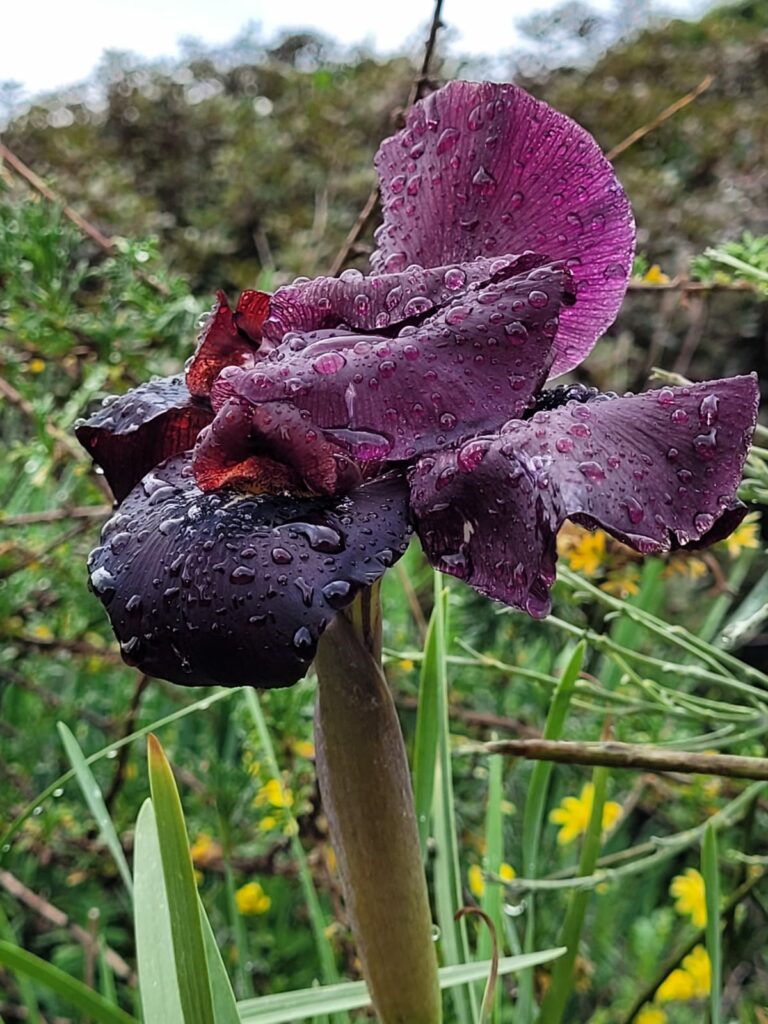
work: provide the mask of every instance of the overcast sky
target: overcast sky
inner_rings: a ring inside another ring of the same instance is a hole
[[[229,42],[250,21],[259,23],[268,37],[285,28],[313,27],[345,43],[368,42],[381,52],[398,48],[409,42],[416,48],[432,13],[433,0],[387,0],[383,3],[341,0],[150,0],[38,0],[34,3],[4,3],[0,36],[0,81],[16,80],[30,93],[52,89],[82,80],[89,75],[106,49],[130,50],[150,58],[176,55],[179,37],[198,37],[209,45]],[[444,0],[443,19],[456,33],[455,50],[471,53],[500,53],[513,47],[519,41],[513,23],[530,13],[559,5],[555,0],[529,0],[507,3],[502,0]],[[691,10],[696,0],[669,0],[665,7],[681,11]],[[610,9],[613,0],[593,0],[593,6]]]

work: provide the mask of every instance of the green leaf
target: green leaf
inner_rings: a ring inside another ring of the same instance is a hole
[[[320,1015],[370,1006],[370,999],[364,982],[350,982],[337,985],[311,988],[240,1002],[238,1006],[243,1024],[287,1024]],[[492,965],[490,960],[441,968],[439,974],[441,989],[447,989],[484,979],[488,976]],[[499,961],[498,974],[504,975],[552,961],[565,954],[564,948],[555,948],[528,954],[503,958]]]
[[[149,776],[169,912],[175,964],[185,1024],[214,1024],[211,989],[204,943],[197,890],[181,804],[171,769],[160,744],[154,735],[148,737]]]
[[[86,803],[97,823],[101,837],[113,856],[130,897],[133,893],[133,883],[130,870],[117,833],[97,782],[76,739],[66,724],[59,721],[56,726]]]
[[[147,799],[140,810],[136,828],[134,860],[134,909],[136,944],[140,993],[145,1024],[185,1024],[175,967],[168,900],[163,874],[163,868],[154,810],[151,800]]]
[[[135,1019],[118,1007],[112,1004],[99,994],[60,969],[29,952],[4,940],[0,940],[0,965],[14,972],[27,977],[52,990],[63,1000],[78,1010],[84,1018],[88,1018],[96,1024],[137,1024]]]
[[[720,885],[716,828],[710,822],[705,829],[702,844],[702,875],[704,879],[707,917],[706,928],[706,945],[711,967],[710,1008],[710,1024],[721,1024],[722,965],[722,944],[720,926]]]
[[[199,910],[202,923],[206,957],[207,957],[215,1019],[217,1024],[240,1024],[240,1018],[233,990],[210,923],[201,901],[199,901]]]
[[[544,812],[549,790],[550,779],[554,766],[551,762],[539,761],[533,767],[527,793],[523,817],[522,850],[523,874],[526,878],[536,878],[538,856]],[[573,652],[556,687],[548,713],[543,734],[543,739],[556,740],[561,736],[577,681],[582,667],[586,651],[586,643],[580,640]],[[533,989],[533,971],[525,971],[519,981],[518,1010],[518,1024],[528,1024],[532,1019],[534,1002]],[[526,928],[524,946],[526,952],[531,952],[535,942],[535,896],[530,892],[528,899]]]
[[[429,623],[421,665],[412,772],[415,812],[422,856],[426,858],[435,783],[436,766],[440,728],[439,705],[438,636],[437,626],[438,616],[433,612]]]
[[[441,934],[440,942],[443,960],[449,965],[466,964],[469,960],[469,950],[465,918],[456,921],[455,917],[462,904],[462,884],[458,849],[453,792],[448,707],[446,620],[448,603],[448,590],[443,588],[442,577],[437,571],[434,576],[434,590],[435,598],[433,612],[435,640],[435,668],[437,683],[438,752],[433,807],[434,833],[437,849],[434,865],[434,885],[437,916]],[[452,994],[458,1024],[466,1024],[477,1019],[476,994],[473,988],[458,987]]]

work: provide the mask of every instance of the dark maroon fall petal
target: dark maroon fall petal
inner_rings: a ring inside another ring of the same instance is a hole
[[[194,399],[190,394],[182,377],[178,375],[149,381],[123,395],[110,398],[93,415],[77,424],[75,430],[77,438],[103,470],[115,498],[120,502],[150,469],[167,458],[191,448],[195,443],[199,433],[214,417],[208,402]]]
[[[402,477],[390,476],[362,486],[344,498],[322,499],[247,495],[228,489],[206,494],[195,485],[189,453],[173,458],[146,476],[103,529],[101,544],[89,557],[91,585],[106,607],[125,659],[149,674],[185,685],[249,685],[269,687],[290,685],[305,674],[313,658],[318,638],[335,613],[351,601],[359,589],[375,582],[404,551],[409,538],[406,483]]]
[[[461,577],[482,592],[541,616],[549,610],[547,591],[554,579],[555,534],[566,517],[591,528],[599,526],[638,551],[648,553],[719,540],[739,523],[742,514],[735,497],[756,419],[758,400],[757,380],[751,375],[587,403],[571,402],[560,408],[535,414],[530,420],[509,422],[495,437],[478,438],[453,451],[425,457],[418,464],[412,478],[412,507],[425,551],[438,568]]]
[[[276,291],[270,298],[269,315],[263,326],[264,337],[273,345],[280,344],[288,332],[305,333],[344,326],[356,330],[374,332],[393,328],[411,319],[431,313],[467,292],[548,263],[547,258],[527,251],[521,255],[508,255],[489,258],[480,257],[467,263],[428,268],[413,266],[399,273],[364,277],[360,271],[350,269],[343,272],[340,278],[300,279]]]
[[[405,326],[395,338],[326,332],[292,337],[287,344],[271,353],[253,371],[225,368],[213,387],[212,401],[218,412],[230,399],[246,400],[258,409],[283,402],[306,414],[308,435],[315,439],[321,430],[325,440],[339,446],[359,462],[405,460],[484,430],[496,429],[512,415],[520,415],[547,376],[562,303],[572,300],[570,273],[561,265],[549,265],[470,292],[418,325]]]
[[[553,377],[577,366],[589,352],[598,336],[613,322],[626,289],[634,252],[634,223],[627,198],[593,137],[575,122],[515,86],[454,81],[409,109],[405,129],[382,144],[375,161],[380,181],[385,223],[377,231],[378,250],[372,260],[376,273],[398,273],[408,265],[437,266],[528,250],[567,261],[577,283],[578,305],[564,312],[551,373]]]
[[[199,337],[197,349],[186,367],[186,382],[191,393],[196,396],[208,396],[213,382],[223,368],[230,365],[251,366],[257,361],[261,338],[261,330],[269,309],[269,295],[250,290],[241,293],[236,310],[232,310],[224,293],[217,292],[217,301],[207,319]]]
[[[358,467],[343,449],[307,423],[308,415],[283,401],[254,405],[242,398],[233,397],[226,401],[211,424],[201,433],[194,452],[193,463],[195,478],[202,489],[208,491],[227,485],[235,485],[255,493],[301,492],[307,489],[316,494],[346,493],[362,481]]]

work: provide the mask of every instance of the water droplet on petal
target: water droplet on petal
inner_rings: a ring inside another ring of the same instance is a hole
[[[578,470],[589,480],[595,482],[599,482],[605,479],[605,473],[603,468],[597,461],[585,461],[578,464]]]
[[[482,196],[489,196],[495,194],[497,187],[497,182],[494,176],[483,167],[481,166],[474,175],[472,179],[472,184],[475,190]]]
[[[436,145],[436,151],[437,155],[442,155],[452,149],[458,142],[460,138],[460,133],[458,129],[450,127],[443,130],[438,139]]]
[[[447,289],[453,291],[461,289],[464,285],[466,281],[466,273],[458,267],[454,267],[447,270],[444,275],[444,284]]]
[[[711,394],[705,397],[702,401],[699,408],[699,416],[702,422],[708,427],[712,427],[717,421],[718,417],[719,401],[717,395]]]
[[[701,536],[702,535],[708,532],[712,527],[714,523],[714,518],[712,515],[705,513],[699,513],[694,518],[694,526]]]
[[[639,501],[632,497],[627,497],[624,502],[630,522],[635,525],[639,524],[644,517],[644,510]]]
[[[339,352],[326,352],[317,357],[312,363],[312,367],[314,371],[322,375],[330,375],[335,373],[342,369],[346,364],[346,358]]]

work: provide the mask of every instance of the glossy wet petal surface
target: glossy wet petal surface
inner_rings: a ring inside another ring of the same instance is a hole
[[[384,223],[378,231],[373,266],[378,273],[399,273],[410,263],[433,266],[527,250],[569,261],[578,290],[578,306],[566,312],[556,342],[553,377],[578,365],[614,319],[626,289],[634,251],[634,225],[629,203],[614,173],[592,136],[577,124],[515,86],[454,81],[410,109],[404,130],[382,144],[375,161],[381,184]]]
[[[104,528],[100,545],[89,557],[90,584],[106,608],[126,660],[148,673],[185,685],[250,685],[265,687],[289,685],[303,676],[311,663],[319,636],[334,614],[352,600],[358,590],[375,582],[404,551],[410,534],[407,516],[407,487],[401,477],[387,477],[363,486],[346,497],[327,500],[274,496],[249,496],[226,488],[214,493],[204,493],[194,484],[189,453],[173,458],[144,477]]]

